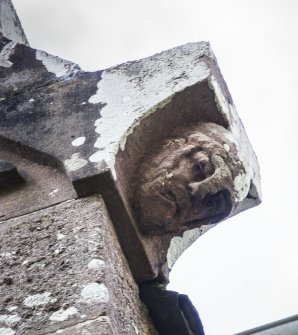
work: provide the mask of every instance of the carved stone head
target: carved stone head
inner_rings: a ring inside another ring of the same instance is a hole
[[[212,123],[204,123],[196,126],[180,128],[174,133],[172,138],[166,139],[159,147],[154,149],[144,160],[139,167],[137,179],[138,181],[135,194],[136,211],[140,228],[144,234],[155,235],[163,235],[167,234],[180,235],[185,231],[208,224],[212,224],[220,221],[228,216],[233,208],[234,198],[234,178],[238,170],[235,146],[226,137],[227,129]]]

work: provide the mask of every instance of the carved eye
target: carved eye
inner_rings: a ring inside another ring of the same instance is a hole
[[[196,167],[198,170],[199,171],[202,173],[204,173],[205,169],[205,165],[206,163],[201,161],[199,162],[197,162]]]
[[[195,182],[199,182],[205,179],[206,178],[205,169],[205,163],[203,162],[197,162],[194,167],[193,170],[193,179]]]
[[[197,162],[196,165],[196,169],[197,167],[198,171],[203,172],[205,167],[205,164],[202,162]]]
[[[162,192],[161,195],[168,200],[176,202],[174,201],[176,201],[175,196],[172,191],[167,191],[169,192]]]

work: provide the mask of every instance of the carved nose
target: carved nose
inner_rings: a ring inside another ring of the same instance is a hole
[[[208,172],[208,176],[204,180],[191,182],[187,185],[192,196],[202,199],[208,194],[215,194],[223,190],[223,185],[226,183],[230,183],[231,178],[231,174],[224,161],[221,156],[213,156],[213,161],[212,171],[211,168]]]
[[[191,196],[201,199],[203,199],[208,193],[212,192],[212,177],[209,177],[201,181],[189,183],[188,186]]]
[[[17,170],[17,168],[12,164],[6,161],[4,161],[0,160],[0,190],[22,183],[24,180]]]

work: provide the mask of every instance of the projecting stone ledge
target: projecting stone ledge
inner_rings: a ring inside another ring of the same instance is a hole
[[[22,187],[8,192],[12,200],[17,191],[19,196],[25,195],[30,187],[31,197],[24,196],[22,206],[12,211],[16,204],[12,201],[5,201],[7,193],[0,193],[5,205],[1,213],[3,220],[66,200],[98,193],[102,194],[126,257],[135,278],[139,282],[156,279],[167,282],[169,270],[179,256],[196,238],[219,222],[259,203],[260,199],[259,170],[257,161],[208,43],[190,43],[138,61],[130,62],[102,71],[92,73],[81,71],[77,65],[9,40],[3,37],[0,46],[0,101],[0,152],[8,162],[10,155],[15,165],[21,156],[23,164],[18,170],[25,182]],[[30,173],[29,165],[34,165],[37,170],[46,168],[53,183],[58,175],[64,186],[51,189],[51,185],[37,186],[43,173]]]

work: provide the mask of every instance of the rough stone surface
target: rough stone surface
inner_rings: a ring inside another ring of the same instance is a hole
[[[93,196],[84,199],[72,200],[20,217],[0,222],[0,328],[9,333],[17,335],[30,334],[117,334],[121,335],[142,334],[156,334],[138,297],[138,290],[123,255],[111,222],[106,211],[104,203],[100,197]]]

